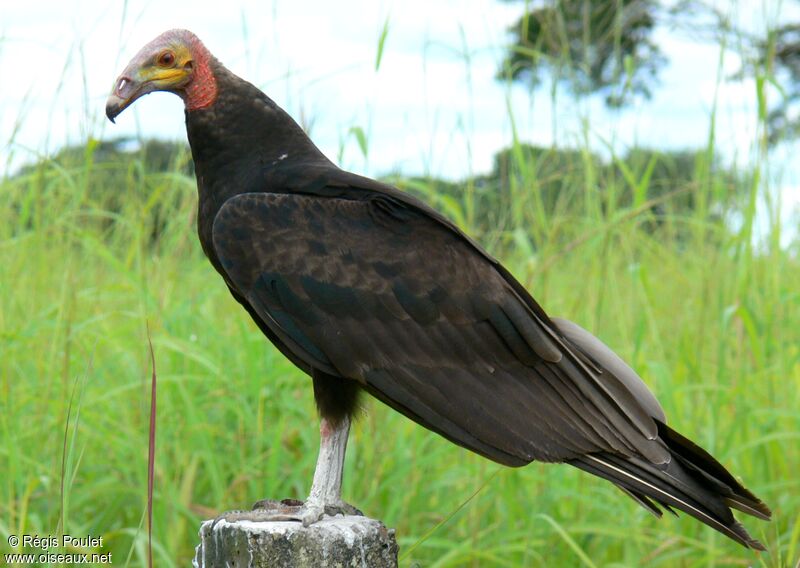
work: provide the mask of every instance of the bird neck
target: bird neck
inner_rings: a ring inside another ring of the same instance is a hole
[[[274,172],[288,166],[307,165],[332,165],[292,118],[255,86],[240,78],[212,58],[210,67],[218,90],[212,103],[202,108],[186,108],[187,133],[195,166],[200,204],[198,222],[210,226],[217,211],[227,199],[242,193],[280,191],[269,182]]]
[[[271,169],[299,162],[308,163],[330,163],[291,117],[256,87],[233,74],[219,64],[213,71],[218,91],[213,104],[199,109],[186,108],[187,133],[200,185],[211,185],[229,196],[229,192],[239,193],[270,190],[256,185],[264,178],[261,174]]]
[[[179,93],[183,99],[188,110],[197,110],[209,107],[215,102],[218,92],[217,81],[211,67],[218,63],[201,41],[197,37],[192,35],[190,42],[194,68],[192,81]]]

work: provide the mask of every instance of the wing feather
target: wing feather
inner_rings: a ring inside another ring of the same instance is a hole
[[[651,434],[657,429],[648,412],[623,383],[601,375],[594,361],[570,345],[563,332],[518,293],[488,256],[441,221],[383,195],[378,200],[263,193],[238,195],[225,203],[214,220],[213,244],[229,280],[268,327],[303,361],[328,373],[355,380],[399,410],[457,443],[505,464],[518,465],[534,460],[563,461],[589,452],[610,451],[625,456],[642,455],[657,463],[669,460],[664,445]]]

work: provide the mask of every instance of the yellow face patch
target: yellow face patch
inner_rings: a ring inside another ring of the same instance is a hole
[[[185,45],[177,44],[162,50],[154,56],[150,63],[139,68],[139,82],[149,82],[159,89],[168,89],[182,86],[191,74],[193,67],[191,52]]]

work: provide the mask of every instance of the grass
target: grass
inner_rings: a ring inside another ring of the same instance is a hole
[[[655,520],[609,484],[564,466],[534,464],[507,470],[458,448],[371,400],[352,434],[345,471],[345,498],[397,530],[402,566],[448,567],[455,566],[791,566],[800,555],[800,281],[800,262],[791,249],[778,246],[781,227],[773,221],[762,245],[752,239],[756,202],[766,193],[765,153],[752,162],[752,190],[737,197],[741,230],[720,223],[708,206],[667,215],[662,226],[653,231],[646,175],[632,171],[621,179],[605,178],[590,165],[564,174],[557,210],[547,212],[537,191],[536,164],[518,163],[523,178],[512,183],[514,209],[499,212],[503,221],[490,231],[473,223],[475,187],[444,208],[501,258],[551,314],[569,317],[595,332],[636,368],[660,398],[672,426],[705,446],[772,507],[776,517],[768,524],[747,518],[746,525],[770,550],[765,554],[750,553],[687,516]],[[183,175],[149,172],[141,163],[111,165],[125,172],[124,185],[112,188],[115,203],[88,189],[109,174],[107,165],[95,164],[90,145],[84,163],[75,166],[49,162],[0,185],[0,479],[0,551],[9,552],[7,537],[13,534],[101,535],[115,565],[146,566],[150,364],[148,325],[158,370],[158,425],[153,512],[153,550],[155,566],[186,566],[192,557],[200,520],[264,497],[303,497],[308,489],[317,452],[318,435],[310,383],[261,336],[203,256],[194,232],[194,180]],[[699,160],[692,183],[683,188],[705,205],[729,188]],[[164,206],[171,213],[158,241],[151,241],[153,211]],[[438,206],[433,190],[417,182],[414,187]],[[630,189],[637,197],[631,204],[620,197]]]
[[[90,176],[105,174],[90,167],[68,170],[46,163],[42,170],[3,184],[0,288],[11,291],[0,298],[2,399],[0,460],[4,472],[0,532],[51,534],[59,528],[62,450],[66,441],[63,529],[65,533],[103,535],[115,558],[144,563],[150,365],[145,328],[149,322],[159,373],[158,443],[155,475],[154,538],[156,566],[185,565],[191,557],[199,519],[268,496],[304,496],[312,473],[318,442],[310,383],[263,339],[205,260],[194,237],[192,180],[148,173],[124,189],[127,199],[111,225],[102,222],[108,214],[80,190]],[[552,219],[533,256],[510,228],[486,239],[551,313],[565,315],[596,331],[637,369],[658,394],[673,425],[708,448],[776,510],[773,523],[747,522],[772,551],[758,558],[688,518],[654,520],[609,485],[563,466],[533,466],[509,471],[452,446],[377,403],[369,402],[349,450],[345,486],[346,498],[397,528],[406,566],[418,561],[423,566],[614,565],[684,566],[746,564],[785,565],[799,554],[800,466],[800,371],[798,341],[800,264],[785,250],[752,251],[752,241],[695,217],[670,220],[715,236],[687,244],[644,230],[641,216],[618,210],[613,217],[579,208],[569,217]],[[159,242],[150,245],[147,210],[153,193],[172,196],[176,210]]]

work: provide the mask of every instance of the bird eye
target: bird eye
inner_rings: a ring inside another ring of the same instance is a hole
[[[157,61],[158,65],[165,67],[171,66],[174,63],[175,59],[174,53],[170,51],[165,51],[158,56]]]

